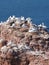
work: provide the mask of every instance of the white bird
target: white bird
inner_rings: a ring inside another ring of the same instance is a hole
[[[15,19],[16,18],[13,14],[12,18]]]
[[[0,39],[0,43],[3,43],[1,42],[5,40],[1,39]]]
[[[27,20],[25,21],[29,21],[27,22],[30,23],[32,19],[29,17],[25,19]]]
[[[12,17],[11,16],[7,19],[10,20]]]
[[[4,23],[1,21],[0,24],[1,25]]]
[[[9,41],[7,45],[8,46],[10,46],[13,47],[17,45],[13,43],[15,42]]]
[[[24,23],[22,26],[23,28],[27,28],[27,27]]]
[[[2,53],[6,53],[8,51],[8,47],[4,46],[2,48],[1,46],[1,51]]]
[[[11,48],[16,52],[17,52],[18,48],[16,47]]]
[[[25,45],[24,44],[25,49],[29,50],[31,48],[29,46]]]
[[[48,57],[47,56],[43,54],[42,56],[44,59],[48,59]]]
[[[7,44],[7,46],[10,46],[12,43],[10,40]]]
[[[37,28],[31,27],[30,26],[29,32],[37,32]]]
[[[18,49],[21,49],[23,46],[23,44],[18,44]]]
[[[24,21],[25,21],[25,19],[22,15],[21,17],[21,20]]]
[[[15,23],[13,23],[11,27],[10,25],[11,28],[15,27]]]
[[[19,17],[15,18],[16,20],[16,22],[14,23],[19,24],[21,22],[21,18],[17,18]]]
[[[13,49],[10,48],[8,51],[8,53],[13,53]]]
[[[43,23],[39,25],[37,26],[39,27],[46,28],[48,27],[44,25],[44,23]]]

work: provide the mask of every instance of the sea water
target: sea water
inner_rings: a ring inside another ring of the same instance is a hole
[[[26,18],[27,17],[31,17],[33,21],[33,23],[39,24],[43,22],[45,23],[45,26],[46,24],[49,28],[49,0],[0,0],[0,21],[3,21],[7,20],[8,17],[14,15],[18,17],[23,16]]]

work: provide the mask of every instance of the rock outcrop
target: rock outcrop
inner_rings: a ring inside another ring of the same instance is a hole
[[[11,16],[8,18],[9,19],[4,22],[1,22],[0,25],[0,65],[49,65],[49,33],[46,26],[43,24],[45,23],[43,23],[39,25],[33,24],[31,18],[26,18],[26,19],[23,17],[18,17],[20,18],[13,16],[12,18]]]

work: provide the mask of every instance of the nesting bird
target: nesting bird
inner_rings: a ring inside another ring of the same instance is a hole
[[[2,46],[4,47],[1,47],[1,52],[4,53],[2,54],[7,53],[8,49],[6,46]]]
[[[11,46],[12,47],[16,46],[16,44],[14,42],[10,41],[7,43],[7,46]]]
[[[37,26],[40,28],[46,29],[48,27],[44,25],[44,23],[41,24]]]
[[[29,32],[37,32],[37,28],[33,27],[30,27]]]
[[[27,19],[26,17],[26,22],[27,20],[29,24],[32,20],[29,16]]]

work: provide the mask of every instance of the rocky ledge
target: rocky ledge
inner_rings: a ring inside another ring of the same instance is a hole
[[[11,18],[11,16],[8,18],[9,19],[3,22],[0,22],[0,65],[49,65],[49,36],[48,27],[43,24],[45,23],[39,24],[41,25],[37,25],[32,23],[32,19],[30,17],[26,18],[25,18],[21,16],[22,17],[18,17],[12,16]]]

